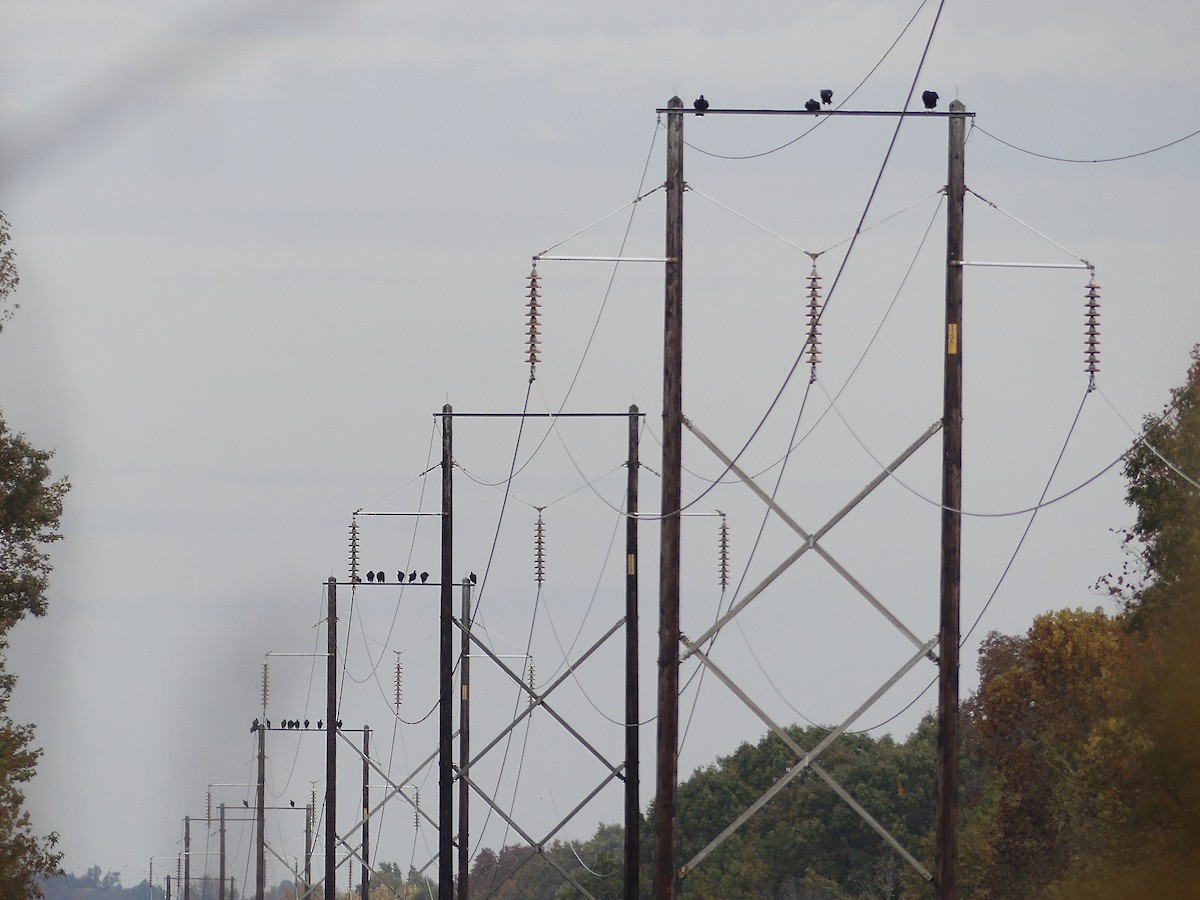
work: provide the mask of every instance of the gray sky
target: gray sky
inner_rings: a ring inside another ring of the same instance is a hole
[[[662,255],[664,140],[653,110],[704,93],[714,107],[799,107],[824,86],[841,102],[884,55],[918,5],[761,3],[732,17],[728,5],[519,3],[432,9],[362,1],[321,13],[315,3],[6,2],[0,40],[0,203],[13,225],[22,307],[0,339],[3,411],[75,484],[55,550],[50,614],[15,631],[11,665],[21,678],[11,713],[36,725],[45,754],[29,793],[36,829],[60,831],[66,867],[116,869],[132,884],[179,851],[183,816],[204,817],[207,785],[249,782],[265,656],[324,648],[322,581],[346,575],[347,533],[353,512],[435,510],[440,436],[432,416],[450,401],[458,411],[519,411],[525,400],[524,283],[531,256],[620,209],[559,248],[578,255]],[[822,322],[823,361],[808,392],[804,364],[772,405],[807,333],[804,251],[831,248],[818,262],[826,294],[869,197],[894,121],[710,117],[686,120],[685,413],[727,453],[767,416],[741,461],[771,491],[796,423],[808,436],[786,463],[779,500],[812,531],[940,416],[945,120],[908,120]],[[1197,140],[1123,162],[1055,163],[1010,149],[975,130],[967,154],[967,257],[974,260],[1094,264],[1103,292],[1100,390],[1083,397],[1084,272],[1022,268],[966,271],[964,507],[994,514],[1036,505],[1082,402],[1049,496],[1085,483],[1122,453],[1143,413],[1161,408],[1200,332],[1188,265],[1197,242]],[[1197,128],[1194,3],[947,3],[917,86],[965,101],[978,125],[1003,140],[1050,156],[1112,158],[1169,143]],[[502,519],[503,482],[518,438],[514,420],[460,420],[456,425],[456,568],[487,574],[479,615],[489,643],[519,669],[528,645],[540,685],[558,674],[620,616],[624,420],[529,422]],[[722,633],[713,656],[778,721],[838,722],[907,660],[912,647],[826,566],[810,556],[781,578]],[[542,361],[528,401],[530,410],[646,412],[640,506],[656,512],[661,431],[661,267],[542,262]],[[429,713],[435,695],[434,591],[397,587],[357,591],[350,628],[342,707],[347,726],[368,723],[374,752],[395,779],[435,749],[432,723],[398,724],[393,703],[396,659],[404,661],[403,718]],[[1104,602],[1089,588],[1122,564],[1115,530],[1130,523],[1118,467],[1043,510],[964,653],[964,693],[973,686],[976,645],[989,629],[1017,632],[1043,609]],[[839,525],[825,546],[923,640],[936,632],[938,444],[936,438]],[[684,632],[702,631],[797,545],[773,520],[751,559],[763,506],[742,487],[719,485],[691,506],[685,526]],[[542,836],[600,781],[604,770],[542,712],[480,765],[523,829]],[[554,694],[555,705],[614,761],[621,753],[621,655],[615,641]],[[715,680],[690,681],[682,774],[759,736],[764,727]],[[968,516],[964,526],[964,625],[993,593],[1029,516]],[[360,517],[364,566],[437,571],[435,518]],[[905,101],[937,8],[930,3],[846,108],[896,109]],[[303,804],[323,770],[317,738],[271,735],[269,784],[276,805]],[[269,717],[319,719],[324,675],[304,656],[271,656]],[[422,866],[437,845],[394,803],[373,832],[379,859]],[[653,710],[657,526],[643,525],[643,709]],[[481,744],[509,720],[514,690],[483,660],[474,665]],[[934,675],[925,663],[862,716],[858,728],[888,720]],[[586,838],[600,821],[619,821],[620,789],[611,785],[561,834]],[[722,472],[694,439],[685,440],[686,497]],[[272,823],[274,845],[289,859],[303,852],[302,816],[285,811]],[[718,509],[729,522],[732,585],[717,586]],[[533,584],[536,508],[545,519],[547,582]],[[903,736],[936,699],[931,691],[883,729]],[[231,830],[231,873],[245,877],[250,830]],[[345,759],[340,791],[352,816],[359,766]],[[248,787],[213,787],[213,802],[240,808]],[[484,845],[518,840],[493,817],[481,835]],[[435,810],[436,775],[419,773],[422,805]],[[194,827],[193,851],[216,848]]]

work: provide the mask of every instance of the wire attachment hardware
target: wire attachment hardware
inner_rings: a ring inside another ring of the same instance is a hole
[[[1085,320],[1085,370],[1089,375],[1089,391],[1095,387],[1095,376],[1099,369],[1099,327],[1100,287],[1094,281],[1094,271],[1086,287]]]
[[[528,277],[527,325],[528,347],[527,361],[530,366],[530,382],[535,379],[536,366],[540,358],[539,349],[539,336],[540,296],[538,283],[539,279],[535,263]]]
[[[729,580],[729,529],[726,517],[722,512],[719,530],[718,582],[722,592],[728,588]]]
[[[535,526],[535,553],[534,566],[535,582],[539,585],[543,584],[545,579],[545,527],[540,508]]]
[[[818,273],[815,264],[816,260],[814,254],[809,254],[813,259],[813,266],[808,277],[808,315],[809,327],[807,343],[808,349],[808,359],[810,366],[810,384],[816,381],[816,367],[820,360],[820,331],[819,327],[822,310],[820,282],[821,278]]]

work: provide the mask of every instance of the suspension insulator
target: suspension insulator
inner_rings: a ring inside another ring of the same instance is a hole
[[[395,705],[397,714],[402,703],[403,675],[403,665],[399,658],[397,658],[395,670]]]
[[[210,824],[212,820],[212,795],[210,790],[206,794],[206,818]],[[211,828],[211,823],[209,827]]]
[[[357,523],[356,519],[352,518],[349,531],[349,576],[351,584],[356,584],[359,580],[358,572],[359,558],[359,543]]]
[[[264,662],[262,668],[261,693],[261,704],[263,716],[265,720],[268,703],[269,693],[269,664]]]
[[[535,525],[535,558],[534,562],[535,582],[540,585],[545,581],[545,526],[540,510]]]
[[[414,829],[419,831],[420,823],[420,795],[419,788],[414,790],[414,799],[413,803],[414,807]]]
[[[539,344],[540,324],[539,326],[540,308],[539,277],[534,264],[528,279],[527,326],[528,347],[527,360],[530,366],[530,380],[534,380],[536,365],[540,359]]]
[[[723,592],[727,588],[729,581],[729,531],[726,518],[722,514],[719,530],[719,544],[718,575],[719,585]]]
[[[809,323],[808,340],[808,359],[810,366],[810,383],[816,379],[816,367],[820,359],[820,319],[822,308],[820,283],[821,279],[814,264],[808,279],[808,319]]]
[[[528,704],[530,709],[534,708],[536,701],[535,697],[536,691],[536,681],[535,666],[531,658],[528,664],[528,685],[530,692],[528,696]]]
[[[1095,376],[1099,369],[1099,358],[1100,330],[1099,326],[1100,288],[1095,282],[1094,277],[1088,282],[1085,306],[1085,370],[1089,375],[1090,382],[1094,383]]]

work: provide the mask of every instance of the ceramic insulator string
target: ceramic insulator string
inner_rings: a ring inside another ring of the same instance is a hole
[[[530,690],[528,700],[529,708],[532,710],[536,702],[535,696],[536,688],[536,681],[535,666],[531,658],[528,664],[528,686]]]
[[[1089,385],[1094,387],[1096,374],[1099,370],[1099,327],[1100,287],[1095,283],[1094,276],[1088,282],[1085,306],[1085,370],[1089,375]]]
[[[269,695],[269,664],[264,662],[262,667],[261,690],[261,701],[262,713],[265,721]]]
[[[540,307],[539,278],[535,264],[528,277],[527,325],[528,349],[527,358],[530,368],[530,381],[535,380],[536,366],[540,358],[539,349],[539,339],[540,329],[539,325]]]
[[[820,358],[820,322],[822,309],[820,284],[821,278],[818,273],[814,263],[813,267],[808,277],[808,318],[809,322],[808,343],[808,359],[810,366],[810,383],[816,380],[816,368]]]
[[[535,525],[535,553],[534,566],[535,582],[540,585],[545,581],[545,526],[540,510]]]
[[[397,655],[397,659],[395,669],[395,707],[398,714],[402,702],[403,678],[403,664]]]
[[[729,582],[729,530],[726,518],[722,514],[719,530],[718,583],[723,592],[727,589]]]
[[[353,584],[358,582],[359,547],[358,530],[356,519],[352,519],[349,530],[349,580]]]

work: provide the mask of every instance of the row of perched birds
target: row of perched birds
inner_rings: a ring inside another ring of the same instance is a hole
[[[805,110],[811,112],[819,111],[823,105],[832,105],[833,93],[832,89],[823,89],[819,91],[820,101],[813,99],[807,100],[804,105]],[[938,92],[927,90],[922,93],[922,102],[925,109],[930,110],[936,108],[939,97]],[[703,115],[711,106],[702,94],[694,101],[693,106],[698,115]]]
[[[301,720],[283,720],[277,728],[285,730],[290,730],[303,728],[308,729],[311,723],[309,719]],[[254,718],[250,731],[254,733],[260,729],[271,730],[272,727],[269,719],[260,724],[259,718]],[[322,719],[316,722],[316,730],[322,730],[324,723]],[[343,725],[342,720],[336,720],[336,728],[341,729]]]
[[[381,571],[366,571],[365,578],[367,583],[386,583],[386,572]],[[419,579],[422,584],[427,583],[430,574],[425,571],[418,573],[414,571],[407,575],[407,583],[414,583]],[[405,573],[397,571],[397,582],[401,584],[405,583],[406,579]],[[469,574],[470,584],[477,584],[477,578],[474,572]],[[359,576],[355,576],[354,582],[361,583],[363,579]]]

